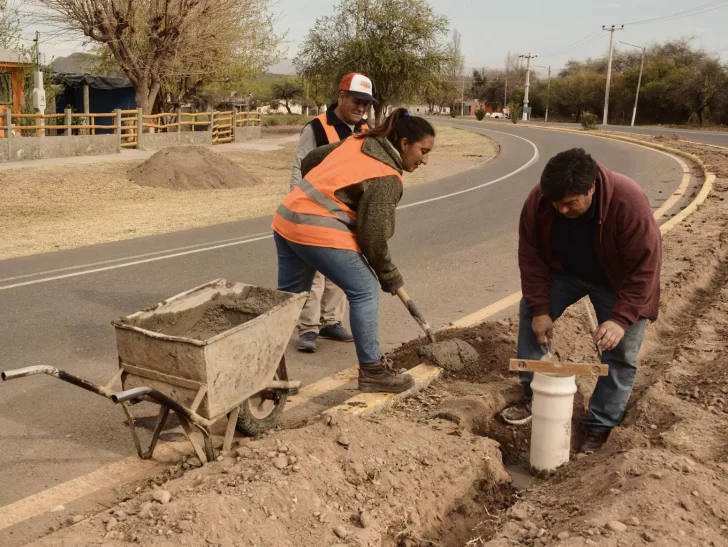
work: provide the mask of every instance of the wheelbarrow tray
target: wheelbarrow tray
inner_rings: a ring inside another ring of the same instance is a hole
[[[229,283],[224,279],[218,279],[170,298],[145,311],[138,312],[114,322],[123,389],[127,390],[142,386],[153,388],[186,408],[194,408],[201,417],[213,420],[231,411],[247,399],[270,385],[296,324],[307,297],[306,293],[299,294],[287,293],[240,283]],[[152,329],[159,325],[170,324],[170,318],[180,323],[192,323],[213,303],[222,298],[247,297],[252,295],[271,307],[256,317],[203,340],[183,334],[167,334]]]

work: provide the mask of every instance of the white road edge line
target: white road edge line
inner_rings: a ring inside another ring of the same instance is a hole
[[[260,233],[214,241],[209,241],[197,244],[134,255],[122,257],[95,262],[60,268],[39,272],[30,273],[6,278],[1,278],[0,283],[33,277],[43,276],[67,271],[93,267],[128,260],[133,260],[173,252],[182,251],[195,248],[232,242],[242,242],[247,239],[270,234],[268,232]]]
[[[135,260],[128,262],[81,271],[16,283],[8,285],[0,286],[0,291],[7,290],[54,281],[86,275],[174,258],[234,246],[246,244],[272,238],[271,234],[263,236],[223,243],[214,244],[206,247],[178,252],[158,257]],[[538,149],[534,143],[522,137],[496,131],[491,132],[507,135],[528,142],[533,148],[534,154],[528,162],[517,169],[496,179],[477,186],[436,197],[411,203],[399,207],[396,209],[404,209],[425,204],[432,202],[457,196],[469,192],[481,189],[502,181],[515,175],[526,169],[538,160]],[[25,277],[44,276],[44,272],[0,280],[0,282]],[[70,267],[57,271],[63,271],[93,266],[97,264],[89,264],[84,266]],[[160,251],[153,254],[159,254],[167,251]],[[54,269],[45,273],[54,273]]]

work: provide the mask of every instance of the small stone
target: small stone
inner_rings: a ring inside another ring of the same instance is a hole
[[[521,521],[525,521],[527,518],[527,514],[525,510],[521,507],[513,506],[509,511],[510,516],[515,519]]]
[[[626,524],[630,525],[631,526],[638,526],[640,525],[640,521],[637,517],[633,516],[632,516],[630,517],[629,517],[625,520]]]
[[[547,545],[549,541],[549,538],[546,536],[539,538],[540,543],[543,545]]]
[[[569,538],[570,536],[569,532],[565,531],[563,531],[557,535],[557,539],[561,540],[565,540]]]
[[[247,446],[243,446],[236,449],[236,451],[237,457],[244,458],[250,458],[253,456],[253,452],[251,448]]]
[[[288,461],[289,465],[293,465],[293,464],[297,463],[298,459],[296,456],[288,456]]]
[[[199,458],[193,456],[187,460],[188,465],[192,466],[193,467],[199,467],[203,466]]]
[[[685,510],[689,512],[691,512],[694,510],[694,506],[691,500],[690,500],[686,498],[685,499],[681,499],[679,502],[680,506]]]
[[[648,542],[655,542],[657,541],[657,537],[653,534],[649,532],[645,531],[642,535],[643,539]]]
[[[272,463],[274,467],[281,470],[285,469],[288,465],[288,459],[285,455],[281,454],[273,459]]]
[[[111,517],[108,522],[107,521],[106,528],[107,532],[111,532],[118,524],[117,518]]]
[[[292,470],[295,472],[300,472],[301,468],[301,465],[296,463],[292,466]]]
[[[627,531],[627,525],[619,521],[610,521],[606,523],[606,528],[616,533],[621,533]]]
[[[657,428],[658,427],[654,424],[652,424],[651,426],[650,424],[650,429],[652,430],[656,430]]]
[[[359,516],[360,523],[363,529],[364,528],[370,528],[373,526],[374,522],[372,518],[369,514],[365,512],[361,512]]]
[[[115,518],[120,522],[126,520],[127,516],[125,512],[121,510],[118,510],[114,512],[114,514]]]
[[[317,511],[313,513],[313,515],[316,519],[317,518],[321,516],[321,512]]]
[[[654,479],[655,479],[659,480],[663,478],[663,474],[661,472],[657,471],[653,472],[651,472],[649,476]]]
[[[337,438],[336,442],[340,445],[346,448],[350,447],[350,441],[347,435],[343,433],[341,433]]]
[[[165,505],[169,503],[171,499],[171,495],[168,491],[164,490],[157,490],[152,493],[152,498],[162,504]]]
[[[333,530],[334,534],[341,539],[346,539],[348,536],[348,532],[343,526],[339,525],[333,528]]]

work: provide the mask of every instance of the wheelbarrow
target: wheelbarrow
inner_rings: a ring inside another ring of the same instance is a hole
[[[114,321],[119,363],[119,370],[105,386],[100,386],[52,366],[36,366],[2,372],[2,381],[40,374],[46,374],[105,397],[120,405],[126,416],[138,456],[143,459],[151,458],[170,411],[175,411],[185,433],[201,462],[215,459],[211,435],[213,425],[224,418],[228,420],[222,450],[229,451],[236,430],[247,435],[257,435],[273,427],[282,413],[289,393],[296,391],[302,383],[288,380],[284,352],[307,297],[307,293],[294,294],[218,279],[163,301],[148,309]],[[160,406],[150,445],[146,450],[142,446],[131,410],[132,405],[143,401],[152,402]],[[120,379],[122,392],[114,392],[113,387]],[[196,437],[195,430],[202,435],[202,444]]]

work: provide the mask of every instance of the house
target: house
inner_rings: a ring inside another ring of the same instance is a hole
[[[21,114],[25,93],[26,77],[30,72],[32,65],[26,61],[21,55],[6,49],[0,49],[0,115],[4,116],[6,110],[10,108],[11,112],[17,114]],[[3,130],[0,134],[5,135]]]

